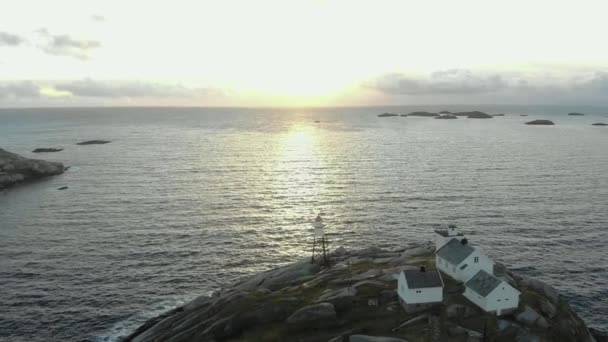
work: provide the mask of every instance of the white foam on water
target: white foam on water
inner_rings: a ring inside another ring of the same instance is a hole
[[[98,336],[93,337],[95,342],[120,342],[122,339],[130,334],[147,321],[177,307],[181,306],[194,298],[187,296],[182,296],[161,301],[153,304],[148,308],[136,313],[121,321],[116,323],[110,328]]]

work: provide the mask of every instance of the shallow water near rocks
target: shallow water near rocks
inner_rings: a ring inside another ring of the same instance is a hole
[[[458,224],[470,241],[513,270],[541,279],[556,287],[590,326],[608,331],[608,257],[606,253],[608,220],[608,129],[590,124],[608,121],[608,109],[553,107],[459,107],[442,108],[218,109],[137,108],[0,110],[0,147],[27,157],[60,161],[72,167],[63,175],[11,189],[0,194],[0,340],[21,341],[73,340],[115,341],[151,317],[247,275],[291,262],[310,255],[311,221],[318,212],[323,212],[332,247],[355,248],[372,245],[390,248],[433,238],[433,229],[449,223]],[[422,117],[376,117],[379,113],[440,110],[481,110],[508,115],[491,119],[436,120]],[[65,148],[60,153],[34,154],[29,151],[48,146]],[[523,122],[550,118],[556,126],[527,126]],[[82,146],[75,143],[93,139],[111,140],[110,144]],[[581,117],[566,115],[574,110],[590,113]]]

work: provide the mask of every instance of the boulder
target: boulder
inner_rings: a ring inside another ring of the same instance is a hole
[[[542,329],[546,329],[550,326],[547,321],[533,309],[529,306],[526,305],[524,311],[516,315],[516,320],[521,323],[529,327],[537,327]]]
[[[34,153],[46,153],[55,152],[59,152],[63,150],[63,148],[37,148],[32,151]]]
[[[111,142],[112,141],[100,140],[87,140],[89,141],[85,141],[77,143],[77,145],[84,145],[101,144],[106,144]]]
[[[525,123],[528,125],[554,125],[554,123],[553,122],[549,120],[545,120],[539,119],[540,120],[535,120],[527,122]]]
[[[349,342],[407,342],[407,341],[399,338],[391,337],[376,336],[364,335],[351,335],[349,338]]]
[[[518,285],[521,286],[526,287],[535,291],[541,294],[549,300],[554,304],[558,304],[559,300],[559,296],[557,292],[553,287],[542,281],[537,279],[531,278],[524,276],[519,276],[517,279]]]
[[[336,318],[336,312],[334,306],[330,303],[319,303],[300,308],[287,318],[286,322],[289,324],[295,324],[312,322],[326,320],[332,320]]]
[[[49,176],[58,175],[64,172],[65,168],[62,163],[45,161],[41,160],[25,158],[16,154],[0,149],[0,190],[11,186],[21,182],[34,180]]]

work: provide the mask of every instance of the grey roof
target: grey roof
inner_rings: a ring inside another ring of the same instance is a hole
[[[502,281],[499,279],[483,270],[480,270],[477,274],[470,279],[465,285],[472,290],[484,297],[490,294],[495,288],[499,286]]]
[[[403,271],[409,289],[425,288],[434,287],[442,287],[443,285],[439,273],[436,271],[428,271],[422,272],[418,270],[410,270],[406,271]]]
[[[470,255],[475,249],[467,244],[463,245],[458,239],[455,238],[451,240],[437,251],[436,254],[450,263],[454,265],[458,265]]]
[[[434,232],[444,237],[449,237],[448,230],[440,230],[438,229]],[[465,236],[461,233],[457,233],[457,235],[453,235],[454,237],[459,236]]]

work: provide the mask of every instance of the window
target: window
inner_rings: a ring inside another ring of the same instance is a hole
[[[474,258],[474,262],[477,263],[479,262],[479,257],[477,256],[475,257]]]
[[[469,264],[465,264],[461,266],[460,269],[460,270],[464,270],[468,265]]]

